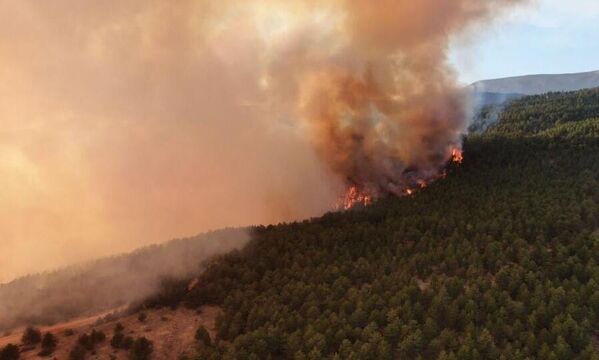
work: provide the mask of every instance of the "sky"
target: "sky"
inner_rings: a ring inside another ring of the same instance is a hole
[[[474,30],[467,42],[460,38],[453,42],[450,60],[456,68],[461,82],[467,84],[479,80],[531,74],[562,73],[579,72],[599,70],[599,0],[537,0],[513,11],[490,28],[485,27],[484,31]]]

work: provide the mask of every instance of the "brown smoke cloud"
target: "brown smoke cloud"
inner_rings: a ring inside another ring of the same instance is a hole
[[[461,146],[460,137],[463,133],[466,107],[464,94],[457,88],[455,78],[446,58],[450,36],[466,29],[474,23],[496,14],[500,9],[518,1],[487,1],[465,0],[454,1],[364,0],[326,2],[337,6],[336,16],[331,16],[326,21],[340,21],[334,27],[323,27],[325,35],[315,36],[313,32],[305,31],[303,36],[292,40],[283,60],[277,58],[271,74],[274,79],[282,79],[275,87],[274,94],[298,94],[299,116],[305,121],[319,155],[341,179],[363,191],[375,196],[390,194],[401,195],[421,182],[434,179],[450,157],[452,150]],[[281,90],[290,84],[296,85],[295,91]],[[318,9],[322,1],[311,5]],[[299,74],[293,79],[288,78],[290,74]]]
[[[262,1],[168,0],[47,1],[9,0],[0,2],[0,267],[0,282],[16,275],[130,249],[145,244],[224,226],[274,222],[312,216],[327,211],[349,181],[377,193],[399,192],[412,177],[430,177],[447,158],[449,149],[458,143],[463,124],[463,104],[445,57],[449,37],[476,21],[489,18],[501,7],[517,1],[355,0]]]

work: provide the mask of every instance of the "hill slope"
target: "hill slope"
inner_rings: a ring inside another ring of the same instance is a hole
[[[599,87],[599,71],[594,71],[582,73],[564,74],[532,75],[478,81],[467,87],[472,107],[472,117],[469,128],[469,133],[481,133],[496,122],[505,104],[528,95],[538,95],[553,92],[566,92]]]
[[[491,127],[490,131],[495,134],[534,134],[558,125],[592,118],[599,117],[599,88],[593,88],[574,92],[556,93],[551,93],[533,96],[511,102],[509,107],[503,110],[499,116],[499,121],[496,125]]]
[[[23,277],[6,284],[0,284],[0,331],[24,325],[48,325],[81,316],[94,314],[138,301],[155,292],[162,286],[167,286],[178,279],[194,274],[203,266],[203,262],[215,256],[243,246],[249,239],[246,229],[225,229],[190,238],[173,240],[164,244],[145,247],[131,253],[98,260],[89,263],[72,266],[52,272]]]
[[[215,319],[219,313],[219,309],[210,307],[204,307],[197,311],[182,308],[176,309],[169,309],[165,308],[144,312],[145,318],[142,322],[137,314],[129,315],[121,314],[110,320],[96,317],[78,319],[57,325],[39,329],[43,333],[53,333],[57,340],[57,345],[50,356],[43,357],[39,355],[42,348],[40,344],[21,346],[19,360],[39,359],[43,358],[58,359],[77,359],[69,353],[85,335],[89,335],[93,331],[100,332],[107,337],[103,340],[98,342],[89,350],[85,352],[85,359],[94,360],[106,359],[117,360],[123,360],[130,359],[128,349],[114,346],[114,337],[118,331],[114,328],[119,324],[123,327],[122,334],[132,339],[143,337],[153,342],[151,360],[172,360],[193,354],[196,341],[194,337],[196,330],[202,325],[214,338],[215,330]],[[13,334],[0,338],[0,348],[9,343],[19,343],[23,332],[15,332]],[[5,359],[0,352],[0,359]]]
[[[505,100],[509,105],[506,109],[503,103],[489,104],[477,109],[473,120],[469,128],[470,133],[481,133],[490,128],[500,133],[518,133],[527,132],[534,133],[541,129],[553,126],[557,123],[573,121],[594,117],[599,117],[599,88],[568,92],[549,93],[522,98],[514,97]]]
[[[469,136],[464,143],[465,159],[462,165],[449,164],[447,177],[408,197],[383,199],[370,206],[302,222],[256,228],[247,247],[212,261],[190,289],[187,282],[176,283],[144,301],[144,307],[186,306],[194,309],[213,304],[225,312],[216,321],[216,337],[210,346],[193,346],[196,359],[587,359],[599,358],[592,341],[599,324],[599,118],[594,116],[595,90],[523,98],[507,108],[499,123],[486,134]]]
[[[200,276],[199,286],[191,291],[149,299],[146,305],[159,306],[183,303],[191,307],[209,304],[222,306],[224,314],[217,322],[219,345],[199,348],[198,359],[292,359],[390,359],[394,358],[423,359],[597,359],[592,340],[599,320],[599,118],[584,118],[594,114],[563,107],[564,117],[553,117],[553,103],[571,104],[569,98],[580,97],[575,103],[592,104],[594,92],[523,98],[505,114],[511,114],[487,135],[470,136],[465,143],[465,162],[460,166],[449,165],[447,178],[411,196],[378,201],[370,207],[342,213],[334,213],[311,221],[258,228],[248,247],[213,264]],[[539,110],[534,127],[518,126]],[[510,121],[515,130],[502,122]]]

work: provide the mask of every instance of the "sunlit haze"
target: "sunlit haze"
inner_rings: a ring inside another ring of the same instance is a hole
[[[594,1],[575,0],[587,11],[573,23],[577,13],[566,12],[557,0],[546,0],[523,6],[516,0],[505,1],[516,7],[491,6],[465,1],[462,7],[447,4],[434,21],[417,21],[430,15],[435,2],[424,1],[422,6],[387,1],[381,9],[367,2],[327,1],[186,1],[138,0],[89,2],[68,0],[45,1],[5,0],[0,5],[0,283],[16,276],[130,250],[143,245],[191,235],[211,229],[303,219],[329,211],[345,187],[357,185],[376,195],[406,191],[410,184],[438,177],[437,169],[452,156],[463,128],[463,107],[458,86],[478,79],[528,73],[591,70],[599,52],[597,41],[599,9]],[[348,129],[364,132],[360,145],[350,142]],[[416,164],[422,170],[411,179],[400,177]],[[396,10],[406,8],[406,19]],[[380,22],[371,24],[370,17],[378,17]]]

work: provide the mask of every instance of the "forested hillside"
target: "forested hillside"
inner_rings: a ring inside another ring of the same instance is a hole
[[[304,222],[255,228],[254,238],[244,250],[232,253],[213,264],[201,277],[199,285],[182,297],[180,291],[165,292],[147,302],[149,306],[183,303],[194,308],[205,303],[223,306],[224,314],[219,320],[217,345],[199,347],[198,358],[258,359],[281,358],[308,359],[334,358],[339,359],[542,359],[597,358],[593,337],[599,321],[599,119],[584,119],[596,115],[597,90],[523,98],[513,104],[490,133],[465,139],[465,161],[461,166],[449,165],[448,177],[409,197],[382,199],[373,205]]]
[[[479,134],[489,129],[496,134],[532,134],[565,122],[579,121],[594,117],[599,117],[599,88],[562,93],[550,93],[522,98],[514,97],[505,99],[506,102],[490,103],[477,108],[469,127],[469,132]],[[505,103],[510,105],[506,107]]]
[[[516,134],[520,135],[533,134],[537,133],[563,123],[582,121],[590,118],[599,117],[599,88],[584,90],[575,92],[559,93],[552,93],[527,97],[512,101],[508,107],[502,112],[496,125],[491,128],[490,132],[497,135],[508,134]]]

